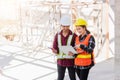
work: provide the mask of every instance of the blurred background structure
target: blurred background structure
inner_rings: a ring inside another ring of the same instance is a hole
[[[76,19],[80,17],[85,18],[88,22],[88,28],[92,33],[95,38],[96,41],[95,56],[96,63],[99,63],[105,61],[114,57],[115,51],[115,33],[114,31],[115,27],[114,6],[114,0],[0,0],[0,65],[2,72],[0,78],[0,80],[50,80],[54,80],[56,79],[55,75],[57,75],[56,72],[56,58],[48,48],[52,46],[52,42],[55,34],[60,28],[60,26],[59,21],[62,15],[69,14],[71,17],[72,22],[71,25],[71,29],[74,33],[75,32],[74,25],[73,25]]]

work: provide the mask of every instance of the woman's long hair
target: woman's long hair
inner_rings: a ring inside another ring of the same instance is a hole
[[[88,35],[89,33],[90,35],[90,32],[86,27],[85,25],[81,25],[81,27],[85,28],[85,29]]]

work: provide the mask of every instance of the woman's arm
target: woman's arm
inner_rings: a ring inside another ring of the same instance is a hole
[[[88,46],[86,46],[82,44],[81,43],[80,48],[84,50],[89,53],[92,53],[95,47],[95,40],[93,36],[91,36],[89,40]]]

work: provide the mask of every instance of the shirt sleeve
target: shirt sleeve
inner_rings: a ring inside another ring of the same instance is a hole
[[[77,36],[74,32],[71,44],[74,48],[75,45],[75,39]]]
[[[58,53],[58,37],[57,39],[58,35],[57,33],[54,38],[53,44],[53,48],[57,50]]]
[[[95,47],[95,40],[93,36],[91,36],[89,40],[88,46],[84,46],[84,50],[89,53],[92,53]]]

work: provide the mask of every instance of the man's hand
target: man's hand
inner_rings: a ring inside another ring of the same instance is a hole
[[[52,52],[56,54],[57,54],[57,50],[53,48],[51,48]]]
[[[70,50],[68,54],[69,56],[73,56],[74,55]]]

